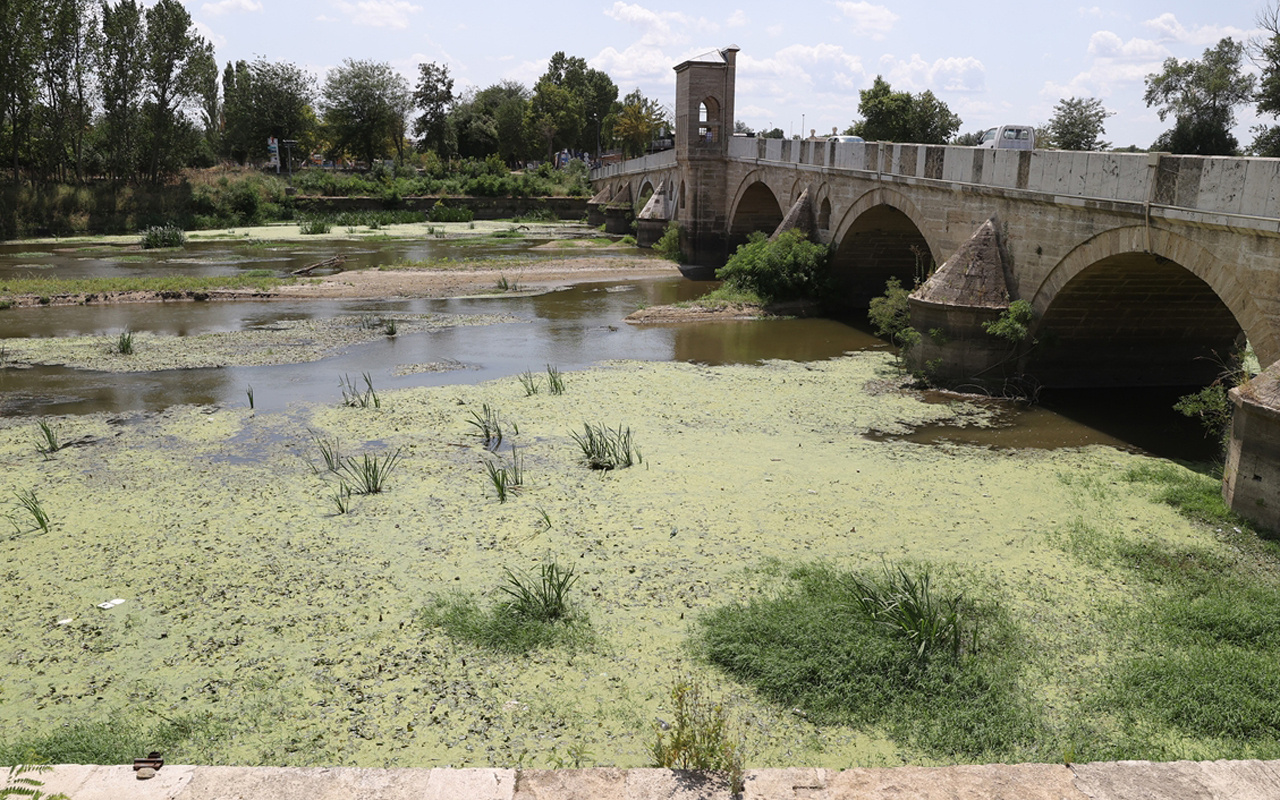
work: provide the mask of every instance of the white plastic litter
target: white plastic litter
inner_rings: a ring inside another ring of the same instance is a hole
[[[97,604],[97,607],[105,610],[110,609],[125,602],[125,600],[121,598],[117,598],[112,600]]]

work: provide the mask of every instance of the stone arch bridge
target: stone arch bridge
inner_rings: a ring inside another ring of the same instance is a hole
[[[1265,522],[1280,529],[1280,405],[1280,387],[1268,390],[1280,368],[1280,160],[1056,151],[1021,151],[907,144],[762,139],[731,135],[736,47],[677,65],[675,149],[594,170],[592,208],[618,230],[636,220],[641,244],[654,241],[671,220],[679,225],[683,252],[694,264],[716,267],[754,231],[773,233],[796,226],[832,248],[837,300],[862,307],[894,278],[911,288],[911,323],[922,335],[914,357],[951,383],[997,383],[1011,373],[1025,374],[1048,386],[1191,385],[1211,382],[1246,338],[1268,372],[1233,397],[1238,408],[1226,491],[1236,508],[1273,505]],[[1021,299],[1033,308],[1032,337],[1018,346],[990,335],[983,327]]]

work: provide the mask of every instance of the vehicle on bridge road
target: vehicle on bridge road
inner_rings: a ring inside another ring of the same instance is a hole
[[[1035,149],[1035,131],[1033,126],[1023,125],[1005,125],[995,128],[991,128],[985,131],[977,148],[1031,150]]]

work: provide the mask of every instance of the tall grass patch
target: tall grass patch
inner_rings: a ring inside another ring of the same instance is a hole
[[[570,591],[578,581],[572,567],[563,568],[553,559],[529,573],[520,573],[504,568],[505,581],[495,589],[493,600],[485,606],[472,594],[455,594],[438,598],[419,614],[426,626],[442,629],[448,636],[491,650],[518,654],[545,647],[562,646],[584,646],[592,641],[588,618],[570,598]]]
[[[1044,737],[1043,726],[1021,685],[1023,643],[1021,634],[996,603],[942,587],[924,569],[888,567],[880,571],[850,572],[823,566],[806,566],[792,570],[783,586],[772,596],[716,609],[697,621],[694,646],[701,656],[780,705],[799,708],[814,722],[884,730],[897,741],[933,757],[947,759],[1024,759],[1033,755]],[[928,623],[904,626],[894,607],[908,602],[934,616]],[[925,628],[938,631],[934,645],[921,648]]]
[[[159,750],[171,761],[191,757],[193,741],[215,733],[218,726],[209,715],[184,715],[145,723],[140,720],[116,716],[108,719],[81,721],[38,732],[22,733],[0,742],[0,764],[8,765],[30,763],[74,764],[129,764],[134,758]]]

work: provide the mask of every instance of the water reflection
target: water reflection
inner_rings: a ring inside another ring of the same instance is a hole
[[[247,404],[246,388],[253,385],[256,408],[273,411],[301,401],[338,401],[340,377],[368,372],[378,389],[477,382],[543,368],[548,363],[568,371],[611,359],[696,361],[710,364],[753,363],[766,359],[812,360],[829,358],[879,342],[849,325],[826,319],[703,323],[636,327],[622,321],[639,306],[664,304],[698,296],[714,285],[675,278],[578,286],[537,296],[440,299],[248,301],[13,309],[0,315],[0,337],[92,335],[108,339],[124,329],[179,335],[272,326],[282,321],[371,313],[511,314],[521,322],[452,328],[376,340],[313,363],[117,374],[52,367],[0,370],[0,409],[6,414],[32,415],[155,410],[182,403]],[[458,362],[468,369],[397,375],[400,366],[448,361]]]

